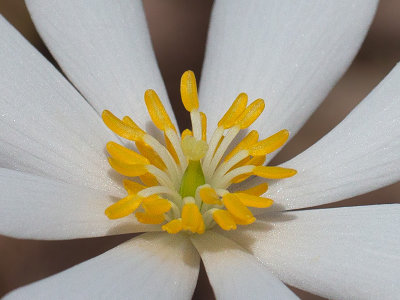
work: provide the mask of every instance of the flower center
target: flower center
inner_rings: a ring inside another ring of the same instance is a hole
[[[267,138],[259,141],[258,131],[252,130],[227,154],[227,150],[240,131],[249,127],[261,114],[265,106],[263,99],[258,99],[247,105],[248,98],[246,94],[241,93],[218,123],[218,126],[207,143],[207,119],[205,114],[199,111],[196,81],[193,71],[186,71],[181,78],[181,91],[182,101],[191,118],[192,130],[185,129],[180,136],[155,91],[149,89],[145,93],[145,102],[151,118],[156,127],[164,132],[165,146],[143,130],[128,116],[119,119],[106,109],[102,115],[103,121],[116,134],[135,143],[136,151],[113,142],[107,143],[107,150],[110,155],[108,159],[112,168],[119,173],[132,179],[124,179],[124,187],[128,195],[107,208],[104,213],[112,220],[128,216],[134,213],[139,222],[149,224],[160,224],[163,230],[173,234],[182,231],[200,234],[218,224],[223,230],[234,230],[239,225],[248,225],[256,220],[248,207],[267,208],[273,204],[273,200],[263,197],[269,187],[266,182],[241,191],[234,191],[234,185],[246,180],[253,175],[268,179],[279,179],[296,175],[296,170],[279,167],[263,166],[267,155],[281,147],[288,139],[290,133],[286,130],[282,130]]]

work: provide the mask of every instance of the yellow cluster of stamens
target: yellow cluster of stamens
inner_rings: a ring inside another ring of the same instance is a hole
[[[185,129],[180,136],[155,91],[147,90],[144,98],[150,116],[155,126],[164,133],[165,146],[143,130],[128,115],[120,119],[107,110],[103,112],[102,117],[106,125],[119,136],[135,142],[136,151],[110,141],[106,147],[109,154],[109,163],[114,170],[123,175],[141,179],[142,185],[135,180],[124,180],[124,187],[128,195],[106,209],[105,213],[111,220],[134,214],[139,222],[149,224],[160,224],[163,230],[173,234],[182,231],[200,234],[218,224],[223,230],[234,230],[239,225],[247,225],[256,221],[249,207],[264,208],[270,207],[273,203],[272,199],[261,197],[268,191],[268,184],[264,183],[242,191],[231,191],[231,185],[245,180],[253,175],[269,179],[280,179],[295,175],[296,171],[292,169],[264,166],[266,155],[278,149],[287,141],[290,132],[282,130],[260,142],[258,132],[253,130],[227,154],[227,149],[240,131],[249,127],[260,115],[265,107],[263,99],[258,99],[249,104],[247,94],[241,93],[218,123],[218,126],[207,143],[207,119],[205,114],[199,111],[199,104],[195,77],[193,71],[188,71],[183,74],[181,81],[181,96],[184,107],[191,114],[192,130]]]

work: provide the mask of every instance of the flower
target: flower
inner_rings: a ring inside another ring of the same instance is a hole
[[[256,223],[231,231],[211,229],[202,234],[188,235],[159,232],[160,225],[139,223],[134,217],[109,221],[103,210],[112,203],[110,196],[120,198],[124,196],[120,178],[109,169],[103,146],[109,141],[122,142],[105,127],[99,116],[105,108],[120,116],[139,116],[137,125],[151,133],[157,134],[145,113],[145,105],[140,100],[144,91],[154,87],[164,100],[165,94],[152,52],[140,3],[135,1],[31,1],[26,2],[35,24],[52,53],[80,94],[2,18],[0,24],[2,35],[0,67],[1,139],[1,188],[0,233],[14,237],[42,239],[67,239],[137,232],[147,232],[99,256],[56,275],[12,292],[5,298],[190,298],[195,286],[201,256],[217,298],[287,298],[295,297],[281,281],[329,298],[389,298],[399,294],[399,205],[386,205],[328,209],[293,210],[341,200],[398,181],[400,174],[399,124],[400,66],[396,67],[345,120],[312,147],[283,165],[298,170],[297,176],[271,183],[267,195],[274,199],[275,212],[258,215]],[[351,2],[283,1],[219,1],[214,7],[200,93],[200,108],[207,113],[209,127],[214,128],[220,112],[228,109],[230,100],[244,90],[251,98],[262,97],[267,103],[266,112],[251,126],[266,137],[286,127],[293,135],[321,101],[346,68],[356,53],[374,13],[376,2],[360,0]],[[257,183],[242,183],[242,189]],[[172,115],[168,105],[165,110]]]

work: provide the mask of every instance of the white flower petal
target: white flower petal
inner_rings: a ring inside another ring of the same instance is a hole
[[[195,235],[191,237],[192,241],[199,252],[206,269],[209,278],[217,299],[257,299],[297,299],[297,297],[278,279],[271,274],[269,270],[236,243],[213,231],[209,231],[202,235]]]
[[[173,119],[173,114],[169,104],[165,88],[157,66],[149,35],[141,1],[110,0],[74,0],[70,1],[58,0],[27,0],[26,3],[35,25],[41,36],[61,67],[68,77],[95,109],[100,113],[105,109],[109,109],[118,116],[131,115],[141,128],[147,129],[149,120],[143,96],[146,89],[155,89],[161,98]]]
[[[187,237],[179,235],[170,235],[163,233],[151,233],[141,235],[112,249],[107,252],[88,261],[82,263],[58,274],[16,290],[7,295],[4,299],[190,299],[193,293],[197,279],[199,267],[199,256]]]
[[[110,191],[117,192],[118,188],[110,178],[108,174],[110,169],[104,151],[106,142],[115,138],[105,126],[96,113],[50,63],[45,60],[25,39],[1,17],[0,22],[0,127],[0,166],[8,168],[59,179],[71,183],[76,183],[94,188]]]
[[[0,234],[11,236],[16,238],[35,239],[68,239],[94,237],[118,234],[149,231],[160,231],[160,225],[147,225],[139,223],[134,216],[117,220],[109,220],[104,213],[105,209],[118,199],[101,191],[73,185],[33,175],[0,168]]]
[[[250,99],[261,98],[266,99],[266,109],[254,126],[263,138],[284,128],[288,129],[293,136],[317,107],[347,68],[354,57],[362,42],[375,12],[377,0],[340,0],[330,1],[308,0],[271,0],[247,1],[235,0],[233,1],[217,1],[213,9],[204,66],[202,73],[200,95],[202,108],[209,114],[210,128],[214,128],[221,112],[225,111],[240,92],[248,93]]]
[[[347,207],[342,208],[295,211],[265,215],[253,225],[241,227],[238,231],[223,233],[251,252],[286,283],[331,299],[392,299],[400,294],[400,241],[399,237],[400,219],[400,205],[377,205],[373,206]]]
[[[313,206],[337,201],[365,193],[396,182],[400,179],[400,64],[398,64],[386,78],[335,128],[323,138],[304,152],[283,165],[298,170],[298,174],[291,178],[277,181],[270,185],[268,195],[285,208],[289,209]]]

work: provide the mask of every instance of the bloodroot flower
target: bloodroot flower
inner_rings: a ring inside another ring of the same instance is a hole
[[[195,287],[202,258],[217,299],[283,299],[296,297],[283,282],[328,298],[393,298],[399,295],[400,267],[400,205],[382,205],[302,210],[298,209],[334,202],[367,192],[398,181],[400,177],[400,64],[396,67],[339,125],[306,151],[280,166],[265,166],[273,156],[300,127],[323,99],[350,63],[361,43],[374,14],[376,1],[355,0],[321,1],[217,1],[214,6],[200,92],[198,97],[195,75],[189,70],[181,76],[181,94],[183,105],[190,114],[192,126],[179,132],[154,59],[141,5],[138,1],[116,0],[27,0],[27,5],[37,29],[68,78],[71,84],[4,20],[0,18],[0,105],[1,109],[0,152],[0,233],[17,238],[34,239],[71,239],[145,232],[105,253],[53,276],[11,292],[5,299],[190,299]]]

